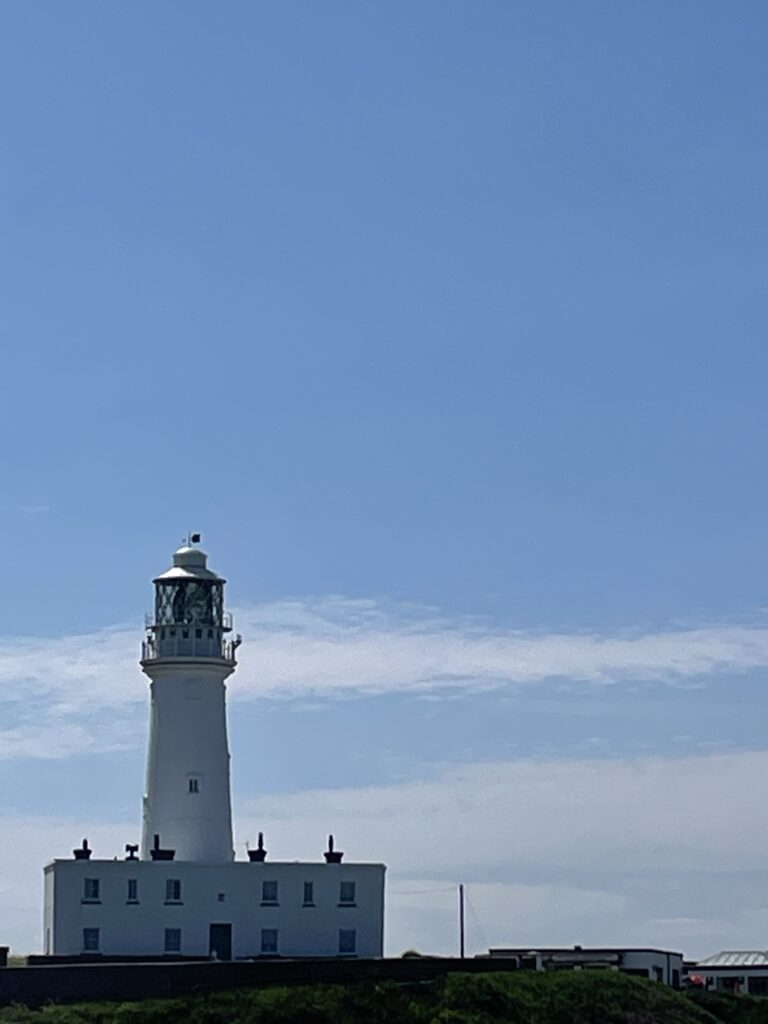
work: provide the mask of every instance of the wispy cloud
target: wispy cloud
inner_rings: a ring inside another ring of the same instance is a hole
[[[494,627],[472,619],[447,619],[413,607],[389,610],[374,602],[327,599],[319,602],[295,601],[239,610],[238,620],[247,641],[242,650],[242,666],[234,694],[276,697],[310,693],[328,694],[432,691],[453,688],[493,688],[559,679],[602,685],[629,679],[678,682],[721,671],[740,672],[768,664],[768,627],[712,625],[645,632],[628,630],[620,634],[527,632]]]
[[[233,700],[321,698],[389,693],[435,695],[531,685],[551,680],[595,687],[641,680],[688,686],[717,673],[739,673],[768,665],[768,629],[761,624],[717,625],[615,633],[522,632],[473,619],[441,617],[432,610],[407,606],[387,606],[374,600],[325,599],[294,600],[235,609],[236,622],[244,637],[240,666],[229,691]],[[0,639],[0,701],[4,701],[11,732],[0,732],[0,757],[32,755],[38,737],[46,756],[63,745],[45,743],[45,727],[60,731],[62,723],[73,723],[82,730],[77,749],[111,749],[115,739],[100,727],[90,728],[86,719],[108,711],[113,718],[146,701],[146,683],[137,665],[140,627],[119,626],[90,634],[53,638]],[[20,737],[13,707],[24,712],[32,701],[39,711],[33,728]]]

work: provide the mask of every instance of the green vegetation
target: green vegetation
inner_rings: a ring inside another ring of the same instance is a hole
[[[555,974],[520,973],[454,974],[432,982],[402,984],[393,982],[244,989],[175,999],[117,1003],[95,1003],[64,1006],[51,1005],[35,1010],[17,1006],[0,1009],[0,1024],[223,1024],[768,1024],[768,1000],[703,993],[679,994],[662,985],[610,972],[563,972]]]

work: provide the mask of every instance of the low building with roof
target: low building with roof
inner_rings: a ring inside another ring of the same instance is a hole
[[[688,966],[687,979],[692,985],[702,985],[706,988],[753,995],[768,996],[768,951],[722,951]]]
[[[536,948],[526,947],[490,949],[484,957],[513,960],[518,968],[542,971],[600,969],[608,969],[661,982],[676,988],[680,987],[683,974],[683,954],[666,950],[649,948],[584,947],[577,945],[571,947]]]

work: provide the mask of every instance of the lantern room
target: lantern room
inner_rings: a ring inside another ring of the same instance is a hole
[[[142,653],[142,661],[181,657],[219,658],[233,663],[239,637],[232,641],[225,640],[225,634],[232,630],[232,618],[223,608],[223,589],[226,581],[207,567],[207,554],[199,548],[186,543],[173,554],[173,566],[154,580],[155,590],[154,615],[146,617],[147,634]]]

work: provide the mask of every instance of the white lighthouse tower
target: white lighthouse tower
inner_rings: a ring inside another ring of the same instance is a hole
[[[151,680],[151,717],[143,816],[142,859],[164,859],[162,851],[180,861],[219,863],[234,860],[230,788],[230,759],[227,737],[224,682],[236,667],[235,653],[241,638],[227,639],[233,624],[223,605],[224,580],[208,568],[206,553],[189,543],[175,551],[172,567],[153,581],[155,586],[155,611],[148,621],[141,662],[142,669]]]

